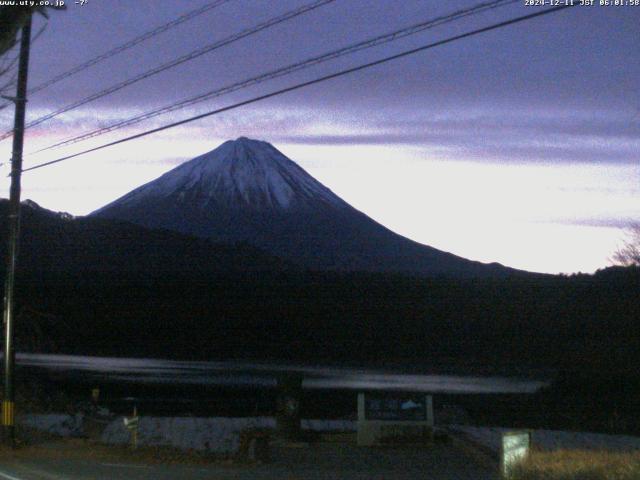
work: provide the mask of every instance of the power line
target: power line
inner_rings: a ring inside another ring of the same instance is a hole
[[[4,74],[13,68],[18,62],[20,57],[18,53],[7,65],[3,65],[0,69],[0,74]],[[36,33],[31,40],[31,44],[35,43],[39,38],[46,30],[48,26],[48,23],[45,23]],[[3,59],[3,64],[5,61]]]
[[[16,55],[13,59],[9,59],[8,55],[2,59],[2,63],[0,65],[0,75],[4,74],[10,71],[15,66],[16,66],[19,57]]]
[[[120,90],[128,86],[198,57],[278,24],[335,1],[336,0],[315,0],[315,1],[258,24],[255,26],[241,31],[224,39],[191,52],[134,77],[118,83],[73,103],[59,109],[28,123],[25,128],[29,128],[40,124],[61,114]],[[0,141],[12,135],[12,131],[8,131],[0,136]]]
[[[231,0],[217,0],[180,16],[173,20],[139,36],[109,51],[56,76],[39,85],[28,90],[28,94],[33,94],[42,90],[62,80],[72,76],[104,60],[133,47],[178,25],[205,13]],[[34,36],[33,43],[43,33],[46,28],[47,24]],[[9,70],[18,59],[17,55],[12,63],[5,70]],[[7,103],[0,106],[0,110],[11,104]],[[12,84],[7,84],[4,88]],[[7,137],[2,137],[1,140]]]
[[[183,23],[199,16],[232,0],[219,0],[209,3],[199,8],[186,13],[167,23],[145,33],[94,58],[76,66],[28,90],[28,94],[33,94],[47,88],[92,66],[100,62],[127,50],[143,42],[169,30]]]
[[[15,66],[19,59],[19,55],[8,62],[8,64],[0,66],[0,75],[3,75],[11,71],[14,66]],[[18,72],[15,72],[10,78],[7,82],[0,86],[0,93],[4,92],[7,89],[17,84]],[[46,30],[49,23],[45,23],[38,31],[31,40],[31,45],[32,47],[35,43]],[[8,102],[0,105],[0,111],[8,106],[13,104],[13,102]]]
[[[228,111],[309,86],[369,68],[440,46],[470,37],[552,13],[577,5],[577,3],[559,6],[515,18],[458,35],[393,55],[371,62],[347,69],[288,87],[208,112],[127,137],[95,147],[70,155],[36,165],[23,170],[23,172],[34,170],[58,163],[93,152],[153,134],[165,130]]]
[[[94,130],[80,135],[68,138],[31,153],[38,153],[54,148],[75,143],[98,136],[171,112],[242,89],[293,73],[345,55],[394,41],[455,20],[480,13],[486,10],[495,8],[518,2],[521,0],[493,0],[466,9],[415,24],[393,32],[381,35],[317,56],[267,72],[257,76],[200,94],[178,102],[158,108],[130,118]]]

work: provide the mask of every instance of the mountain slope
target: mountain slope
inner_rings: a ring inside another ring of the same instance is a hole
[[[161,280],[176,283],[182,280],[210,282],[218,278],[240,276],[245,277],[270,275],[292,270],[292,266],[249,245],[218,245],[209,240],[193,237],[167,230],[152,230],[126,222],[84,217],[77,217],[44,209],[34,202],[28,200],[23,202],[19,262],[19,275],[30,281],[40,282],[69,283],[106,281],[120,283],[147,283]],[[0,224],[7,224],[8,200],[0,199]],[[6,255],[6,231],[0,232],[0,258]]]
[[[234,141],[227,141],[216,149],[183,164],[93,213],[94,217],[125,220],[151,228],[163,228],[224,242],[244,241],[282,257],[315,269],[329,270],[398,272],[431,276],[441,275],[459,277],[503,276],[515,272],[500,265],[475,262],[414,242],[392,232],[349,205],[299,167],[270,144],[241,137]]]

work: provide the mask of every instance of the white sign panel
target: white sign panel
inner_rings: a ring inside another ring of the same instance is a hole
[[[365,446],[403,438],[423,438],[432,434],[433,424],[433,404],[431,395],[405,393],[395,394],[369,394],[359,393],[358,398],[358,445]]]
[[[530,432],[505,432],[502,437],[502,453],[501,457],[502,473],[505,478],[509,476],[514,466],[521,462],[528,456],[531,443],[531,437]]]

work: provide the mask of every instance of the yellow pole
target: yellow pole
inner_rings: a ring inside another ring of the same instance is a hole
[[[134,450],[137,449],[138,424],[137,421],[137,408],[138,407],[134,406],[133,413],[133,418],[136,422],[132,431],[132,446]]]

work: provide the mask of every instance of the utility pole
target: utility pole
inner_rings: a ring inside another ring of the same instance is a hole
[[[2,403],[2,424],[5,443],[12,447],[15,447],[15,432],[14,383],[13,378],[15,358],[15,354],[13,342],[15,323],[14,291],[20,229],[20,206],[22,162],[26,107],[27,83],[31,30],[32,15],[30,13],[22,29],[16,97],[11,99],[15,104],[14,131],[11,164],[11,179],[8,223],[9,228],[4,303],[4,395]]]

